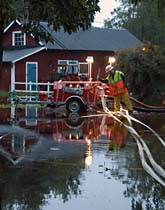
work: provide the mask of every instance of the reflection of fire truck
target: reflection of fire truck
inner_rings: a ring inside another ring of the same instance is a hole
[[[99,132],[99,123],[98,118],[81,118],[78,113],[70,113],[67,119],[59,119],[55,121],[52,122],[53,140],[56,141],[78,141],[83,141],[83,142],[89,139],[92,140],[98,140]]]
[[[74,141],[79,142],[86,142],[87,140],[91,140],[92,142],[97,141],[99,140],[100,134],[104,135],[109,139],[110,130],[113,125],[114,121],[114,119],[109,117],[104,120],[102,115],[99,115],[95,117],[91,117],[79,115],[78,113],[67,113],[69,114],[65,117],[58,117],[53,120],[49,121],[42,120],[42,119],[37,122],[36,127],[37,132],[43,135],[53,135],[53,141],[59,141],[59,142],[63,141],[67,141],[74,142]]]

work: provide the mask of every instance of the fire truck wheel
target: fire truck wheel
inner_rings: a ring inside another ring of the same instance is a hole
[[[84,112],[85,107],[83,103],[80,99],[76,98],[72,98],[68,100],[66,104],[66,108],[68,112]]]

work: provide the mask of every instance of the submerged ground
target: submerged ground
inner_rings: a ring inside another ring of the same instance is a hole
[[[46,109],[33,107],[27,107],[23,109],[14,110],[14,119],[12,110],[12,119],[10,109],[1,108],[0,138],[0,201],[1,209],[6,210],[10,209],[19,210],[51,210],[53,209],[68,210],[72,209],[101,210],[164,210],[165,204],[165,188],[163,184],[165,180],[160,172],[158,166],[155,170],[145,153],[145,160],[152,170],[147,170],[143,166],[140,157],[138,143],[135,137],[122,123],[129,125],[126,119],[122,118],[120,123],[108,115],[95,113],[87,113],[87,115],[67,114]],[[165,137],[165,123],[164,125],[165,114],[155,113],[144,113],[136,112],[133,117],[151,127],[151,130],[139,123],[134,121],[132,125],[139,135],[141,139],[145,142],[157,164],[164,170],[165,166],[164,155],[164,147],[160,139],[164,141]],[[156,174],[156,180],[153,174]],[[154,130],[158,136],[152,131]]]

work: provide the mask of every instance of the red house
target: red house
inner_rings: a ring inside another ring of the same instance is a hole
[[[53,71],[57,69],[57,67],[61,60],[65,61],[70,60],[78,61],[80,69],[80,73],[87,73],[87,64],[86,60],[87,56],[93,56],[94,62],[92,65],[92,79],[95,80],[99,70],[102,75],[105,67],[108,63],[108,58],[116,52],[126,48],[133,48],[138,46],[142,44],[139,40],[126,30],[124,29],[113,29],[97,28],[93,27],[88,30],[84,31],[81,30],[77,32],[70,35],[62,30],[56,32],[47,27],[47,23],[42,23],[45,28],[50,31],[55,41],[53,45],[51,42],[45,43],[37,42],[33,35],[29,36],[21,31],[21,23],[17,20],[11,23],[4,31],[3,54],[3,66],[0,85],[0,90],[15,90],[15,82],[47,82],[50,78]]]

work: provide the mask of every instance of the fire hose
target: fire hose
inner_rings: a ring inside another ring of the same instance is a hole
[[[130,97],[130,100],[134,102],[139,105],[141,106],[139,106],[133,105],[134,110],[146,112],[165,112],[165,107],[161,106],[154,106],[148,105],[132,97]]]
[[[121,111],[117,113],[124,117],[128,120],[129,124],[130,125],[127,125],[120,120],[117,116],[106,107],[106,102],[104,96],[104,91],[102,88],[98,88],[99,92],[100,92],[103,110],[107,115],[114,118],[114,120],[118,121],[120,123],[125,127],[126,127],[135,140],[137,144],[141,161],[143,167],[146,172],[150,175],[163,186],[165,187],[165,183],[163,178],[165,177],[165,172],[163,168],[158,164],[156,162],[153,158],[153,157],[148,147],[141,136],[138,133],[132,126],[132,120],[141,124],[149,129],[158,139],[162,144],[165,148],[165,144],[162,138],[151,128],[145,124],[133,117],[129,115],[127,110],[123,110],[126,112],[124,113],[122,109]],[[146,158],[147,157],[150,163],[149,165],[147,161]],[[151,167],[150,165],[151,163]]]
[[[154,106],[146,104],[130,96],[130,99],[133,103],[134,101],[133,105],[133,109],[137,111],[146,112],[156,112],[160,113],[165,112],[165,106]],[[113,97],[109,97],[107,98],[113,100]],[[124,102],[121,102],[122,105],[125,105]]]
[[[165,112],[165,106],[154,106],[146,104],[138,100],[131,96],[130,95],[130,99],[133,103],[133,109],[137,111],[144,112],[154,112],[161,113]],[[107,95],[106,96],[107,100],[112,100],[113,102],[113,96]],[[96,83],[95,87],[99,88],[100,84],[99,86],[99,83]],[[124,102],[121,102],[122,105],[124,105]]]

